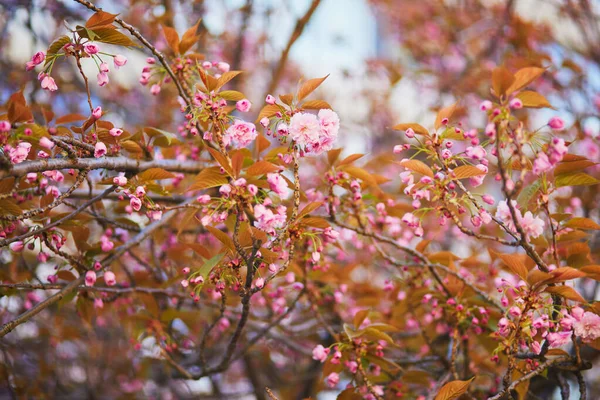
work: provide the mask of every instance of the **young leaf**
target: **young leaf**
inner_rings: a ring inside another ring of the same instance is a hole
[[[201,20],[198,20],[196,24],[187,30],[184,34],[179,45],[180,54],[184,54],[199,40],[200,36],[198,30]]]
[[[363,157],[365,155],[363,154],[353,154],[340,161],[340,162],[337,167],[349,164],[351,164],[355,161]]]
[[[571,173],[561,174],[555,177],[555,183],[556,187],[573,186],[583,186],[594,185],[600,183],[597,179],[585,173],[581,172],[575,172]]]
[[[458,167],[453,170],[455,180],[456,179],[463,179],[486,174],[485,172],[473,166],[468,165],[464,165]]]
[[[453,104],[447,107],[440,109],[437,115],[434,127],[437,131],[442,125],[442,121],[445,119],[450,119],[454,113],[456,109],[457,105],[456,103]]]
[[[228,249],[234,251],[235,247],[233,240],[229,237],[229,235],[219,229],[216,228],[211,226],[205,226],[206,229],[211,233]]]
[[[273,116],[278,112],[280,111],[280,110],[279,106],[275,105],[268,104],[262,108],[255,122],[259,122],[262,118],[266,117],[269,118]]]
[[[510,270],[522,279],[526,281],[529,270],[523,262],[520,255],[514,254],[497,254]]]
[[[554,174],[557,175],[565,174],[571,172],[581,171],[588,167],[598,164],[588,159],[584,159],[582,160],[566,161],[564,160],[558,164],[554,170]]]
[[[180,54],[179,43],[180,43],[179,36],[177,32],[174,28],[166,26],[167,25],[162,25],[164,35],[170,48],[172,49],[175,54]]]
[[[555,109],[544,96],[536,92],[532,91],[524,91],[519,93],[516,97],[522,101],[523,107],[530,108],[548,108]]]
[[[215,90],[217,90],[233,79],[237,76],[243,72],[241,71],[229,71],[224,73],[218,78],[217,83]]]
[[[151,168],[139,174],[138,175],[138,179],[143,182],[144,181],[150,181],[175,178],[174,174],[161,168]]]
[[[419,160],[414,159],[412,160],[404,160],[398,163],[407,169],[412,170],[410,171],[416,172],[429,177],[433,179],[434,175],[430,167],[426,165],[426,164]]]
[[[569,286],[550,286],[545,289],[545,292],[556,294],[569,300],[582,303],[586,303],[586,301],[576,290]]]
[[[332,109],[332,108],[326,101],[320,100],[309,100],[302,104],[301,107],[305,109],[312,109],[316,110],[325,109]]]
[[[86,28],[93,30],[100,27],[104,27],[113,23],[118,14],[113,14],[100,10],[93,14],[88,20],[85,25]]]
[[[201,190],[209,188],[223,185],[228,183],[227,175],[220,173],[220,167],[213,167],[202,170],[196,177],[194,183],[186,191]]]
[[[582,217],[577,217],[571,219],[564,224],[564,226],[570,228],[574,228],[588,230],[600,230],[600,225],[591,219]]]
[[[250,176],[255,176],[264,175],[269,173],[278,172],[280,169],[280,167],[267,161],[261,160],[256,162],[249,167],[246,172]]]
[[[322,78],[318,78],[310,79],[303,83],[300,88],[298,92],[298,96],[297,96],[299,101],[303,99],[313,92],[316,88],[322,84],[322,82],[330,75],[328,75]]]
[[[522,89],[539,77],[545,72],[545,68],[533,67],[527,67],[519,70],[515,73],[514,77],[514,81],[506,91],[507,94],[510,94]]]
[[[419,124],[415,123],[406,123],[402,124],[398,124],[391,128],[394,130],[403,131],[405,131],[410,128],[417,134],[423,135],[427,136],[429,134],[426,128],[425,128]]]
[[[246,98],[244,94],[238,91],[232,90],[225,90],[227,91],[223,91],[219,92],[219,94],[223,99],[231,101],[238,101],[243,99]]]
[[[494,69],[492,73],[492,88],[496,96],[500,97],[506,94],[507,89],[515,82],[515,76],[503,66]]]
[[[470,384],[475,378],[474,377],[466,381],[457,380],[446,383],[440,390],[436,396],[434,400],[453,400],[458,398],[465,393],[466,393]]]

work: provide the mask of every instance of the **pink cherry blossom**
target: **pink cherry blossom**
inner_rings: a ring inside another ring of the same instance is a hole
[[[123,132],[123,130],[119,128],[113,128],[109,130],[109,134],[114,137],[119,137]]]
[[[247,147],[258,136],[255,125],[251,123],[239,120],[236,120],[235,123],[228,128],[224,137],[224,142],[227,144],[232,143],[235,147],[240,148]]]
[[[89,55],[93,55],[97,54],[100,50],[99,46],[97,44],[93,43],[87,43],[83,46],[85,53],[87,53]]]
[[[305,147],[318,142],[321,127],[317,118],[314,114],[306,113],[298,113],[291,117],[289,129],[290,133],[290,138],[302,147]]]
[[[287,194],[288,185],[281,175],[277,173],[269,173],[267,176],[267,181],[269,184],[271,190],[280,196]]]
[[[133,210],[138,211],[141,209],[142,203],[140,199],[134,196],[133,195],[130,199],[130,204]]]
[[[577,321],[573,324],[574,332],[576,336],[581,337],[584,342],[590,342],[600,337],[600,316],[594,313],[590,312],[585,312],[579,321]]]
[[[109,83],[109,79],[108,74],[104,72],[101,72],[97,74],[97,80],[98,86],[102,87],[108,84]]]
[[[335,388],[339,383],[340,379],[339,374],[335,372],[332,372],[327,376],[326,381],[327,385],[331,388]]]
[[[247,99],[243,99],[236,102],[236,109],[241,112],[249,112],[251,108],[251,102]]]
[[[53,78],[48,75],[46,75],[42,80],[41,85],[42,89],[50,91],[56,91],[58,88]]]

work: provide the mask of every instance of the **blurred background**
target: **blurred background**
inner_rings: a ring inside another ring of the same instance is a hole
[[[548,73],[535,84],[557,110],[539,110],[523,115],[533,130],[544,125],[550,116],[559,115],[567,121],[569,140],[575,140],[581,154],[600,162],[598,142],[600,94],[600,2],[589,0],[166,0],[111,0],[94,3],[106,11],[118,14],[162,50],[167,47],[159,24],[174,26],[181,34],[200,19],[202,36],[194,50],[210,61],[226,61],[233,68],[246,71],[231,87],[242,92],[254,103],[253,112],[257,114],[267,93],[275,95],[294,91],[300,79],[331,75],[315,97],[328,101],[339,114],[342,122],[339,144],[349,153],[361,152],[378,153],[389,150],[402,139],[390,127],[401,122],[417,122],[431,128],[437,109],[459,100],[465,128],[483,128],[486,116],[478,111],[478,103],[489,98],[490,76],[493,68],[503,64],[512,70],[533,65],[548,68]],[[33,72],[25,72],[25,64],[36,51],[44,51],[54,39],[89,18],[91,12],[73,1],[39,0],[3,0],[0,5],[0,103],[4,103],[13,92],[23,88],[29,103],[53,108],[56,113],[77,112],[86,113],[85,99],[82,95],[84,84],[72,63],[60,63],[52,72],[60,89],[55,94],[42,91]],[[92,82],[94,104],[101,103],[116,126],[132,127],[140,123],[175,130],[181,118],[176,106],[173,113],[158,112],[177,100],[174,88],[165,87],[158,96],[153,96],[138,81],[148,53],[143,48],[120,51],[129,59],[128,65],[112,75],[110,84],[101,90]],[[38,371],[42,368],[66,385],[81,385],[81,396],[102,398],[102,379],[93,386],[86,384],[84,370],[63,366],[53,372],[51,365],[40,366],[36,351],[49,348],[37,331],[23,332],[21,343],[24,354],[21,365],[24,370]],[[114,377],[110,384],[119,386],[122,393],[144,391],[149,397],[162,398],[161,385],[169,385],[158,376],[153,387],[127,378],[126,365],[112,365]],[[182,398],[203,393],[211,399],[211,382],[187,382],[185,388],[170,388]],[[74,345],[54,349],[66,360],[78,352]],[[243,398],[248,388],[226,387],[232,394],[226,398]],[[6,302],[6,297],[0,299],[0,308],[20,307]],[[87,75],[96,76],[94,64],[87,63]],[[597,384],[590,377],[591,393],[599,393]],[[597,206],[596,199],[582,205],[589,210]],[[2,353],[15,349],[0,342]]]

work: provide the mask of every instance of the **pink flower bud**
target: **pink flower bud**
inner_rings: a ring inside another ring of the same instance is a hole
[[[106,271],[104,274],[104,280],[107,286],[114,286],[116,283],[116,277],[114,273],[110,271]]]
[[[552,129],[556,130],[560,130],[564,129],[565,124],[563,120],[561,118],[557,117],[553,117],[549,120],[548,124]]]
[[[123,66],[127,63],[127,59],[125,56],[121,55],[115,55],[113,58],[113,60],[114,64],[117,69]]]
[[[52,149],[55,145],[53,141],[48,138],[44,136],[43,135],[40,139],[39,144],[40,146],[48,149]]]
[[[103,157],[107,152],[107,149],[106,145],[102,142],[97,142],[95,146],[94,156],[97,158]]]
[[[265,101],[266,103],[271,105],[275,104],[276,100],[271,94],[267,95]]]
[[[125,176],[118,176],[113,178],[113,183],[119,186],[123,186],[126,185],[128,180],[127,179]]]
[[[85,277],[85,285],[89,287],[93,286],[95,284],[96,280],[96,274],[94,271],[90,270],[86,272]]]
[[[102,109],[99,105],[98,107],[94,108],[92,113],[92,117],[97,120],[97,119],[101,118],[102,114]]]
[[[99,46],[97,44],[93,43],[88,43],[84,45],[84,51],[89,55],[93,55],[97,54],[100,50]]]

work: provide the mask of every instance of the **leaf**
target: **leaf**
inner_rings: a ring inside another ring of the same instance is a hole
[[[523,107],[530,108],[548,108],[555,109],[544,96],[536,92],[530,91],[524,91],[520,93],[515,97],[522,101]]]
[[[600,265],[587,265],[580,268],[580,271],[584,272],[588,277],[595,280],[600,281]]]
[[[325,109],[332,109],[332,108],[326,101],[320,100],[309,100],[311,101],[307,101],[300,106],[304,109],[312,109],[316,110]]]
[[[12,201],[8,199],[0,199],[0,214],[6,215],[8,214],[12,215],[17,216],[22,214],[22,210],[17,204]]]
[[[139,144],[131,140],[125,140],[121,142],[120,141],[120,146],[128,152],[138,154],[143,152],[143,151]]]
[[[559,267],[549,273],[553,278],[550,283],[556,283],[578,278],[585,277],[586,273],[580,270],[574,268],[568,267]]]
[[[365,155],[363,154],[357,154],[359,153],[350,155],[342,160],[338,165],[339,166],[348,165],[346,164],[351,164],[355,161],[363,157]]]
[[[318,78],[310,79],[303,83],[298,91],[298,102],[306,97],[322,84],[322,82],[330,75],[328,75],[322,78]]]
[[[532,269],[528,274],[526,282],[533,287],[534,286],[539,285],[552,279],[554,277],[550,274],[537,269]]]
[[[507,89],[515,82],[515,76],[503,66],[494,69],[492,73],[492,88],[496,95],[496,96],[500,97],[506,94]]]
[[[199,40],[200,36],[198,30],[201,20],[198,20],[196,24],[187,30],[184,34],[179,45],[180,54],[184,54]]]
[[[563,158],[563,161],[559,163],[554,170],[554,175],[559,175],[572,172],[580,171],[586,168],[598,164],[588,159],[569,161],[565,161]]]
[[[545,289],[545,292],[556,294],[569,300],[582,303],[586,303],[586,301],[576,290],[569,286],[550,286]]]
[[[8,118],[11,123],[21,122],[25,122],[29,121],[33,119],[33,115],[30,109],[27,105],[25,98],[22,91],[18,91],[11,95],[8,101]]]
[[[289,106],[292,104],[294,96],[293,94],[282,94],[284,95],[279,95],[279,99],[285,104]]]
[[[257,176],[280,171],[280,167],[274,164],[264,160],[260,160],[251,165],[246,171],[247,175],[252,176]]]
[[[175,178],[174,174],[161,168],[151,168],[137,175],[140,181],[150,181]]]
[[[275,105],[268,104],[263,107],[260,112],[255,122],[259,122],[262,118],[266,117],[269,118],[273,116],[278,112],[280,111],[280,110],[279,106]]]
[[[338,149],[333,149],[327,152],[327,156],[329,165],[332,167],[339,157],[342,151],[342,148],[336,148]]]
[[[229,71],[224,73],[218,78],[217,83],[215,90],[217,90],[233,79],[238,75],[242,73],[242,71]]]
[[[226,100],[233,101],[237,101],[242,100],[246,98],[244,94],[238,91],[232,90],[225,90],[227,91],[223,91],[219,92],[219,96]]]
[[[362,324],[363,322],[367,317],[370,311],[369,309],[364,309],[359,311],[354,315],[353,319],[353,323],[354,327],[358,329]]]
[[[214,267],[218,265],[225,255],[225,253],[220,253],[222,254],[218,254],[205,262],[198,272],[204,279],[205,281],[207,280],[210,273],[214,268]]]
[[[203,170],[197,175],[194,182],[186,191],[200,190],[223,185],[228,183],[228,179],[226,175],[220,172],[220,167],[211,167]]]
[[[374,328],[368,327],[366,328],[365,328],[362,335],[360,336],[364,336],[368,338],[374,339],[374,341],[384,340],[386,342],[393,345],[394,341],[389,335],[382,331]]]
[[[323,204],[323,202],[311,202],[302,209],[298,215],[297,219],[299,219],[307,215],[321,207]]]
[[[457,104],[455,103],[451,105],[440,109],[437,115],[436,120],[434,126],[436,130],[440,128],[442,125],[442,121],[445,119],[450,119],[456,110]]]
[[[102,26],[111,25],[114,21],[118,14],[113,14],[100,10],[93,14],[88,20],[85,25],[86,28],[93,30]]]
[[[365,169],[353,166],[345,166],[344,171],[355,178],[359,179],[371,186],[377,186],[377,181],[373,175],[367,171]]]
[[[70,271],[66,270],[61,270],[56,273],[56,276],[62,280],[70,282],[76,279],[75,275]]]
[[[51,43],[47,50],[47,55],[46,60],[44,65],[47,65],[52,59],[51,55],[52,56],[58,53],[66,44],[70,43],[71,40],[69,36],[64,35],[60,37]]]
[[[174,28],[166,26],[167,25],[162,25],[163,31],[163,33],[168,44],[175,54],[180,54],[179,43],[180,43],[179,36],[177,32]]]
[[[473,166],[468,165],[464,165],[458,167],[453,170],[453,176],[457,179],[463,179],[486,174],[485,172]]]
[[[355,392],[355,388],[348,388],[340,392],[336,398],[336,400],[359,400],[363,399],[363,396]]]
[[[160,147],[169,147],[173,145],[176,145],[181,143],[177,136],[173,133],[156,128],[152,127],[145,127],[144,132],[150,137],[154,138],[152,145]]]
[[[213,157],[228,174],[232,177],[233,177],[233,170],[226,157],[218,150],[209,147],[208,150],[211,154]]]
[[[425,128],[419,124],[415,123],[404,123],[402,124],[398,124],[392,127],[393,130],[404,131],[405,131],[410,128],[411,129],[417,134],[428,136],[429,134],[426,128]]]
[[[419,160],[414,159],[412,160],[404,160],[398,163],[407,169],[412,170],[410,171],[416,172],[429,177],[433,179],[434,175],[430,167],[426,165],[426,164]]]
[[[514,74],[514,82],[510,85],[506,91],[507,94],[511,94],[527,86],[536,79],[540,77],[545,71],[545,68],[533,67],[527,67],[519,70]]]
[[[497,254],[510,270],[522,279],[526,281],[528,273],[528,269],[522,261],[520,255],[514,254]]]
[[[474,377],[466,381],[457,380],[446,383],[440,390],[436,396],[434,400],[452,400],[456,399],[465,393],[466,393],[470,384],[475,378]]]
[[[581,186],[594,185],[600,183],[597,179],[585,173],[581,172],[575,172],[571,173],[561,174],[555,177],[555,183],[556,187],[573,186]]]
[[[57,118],[55,122],[57,125],[86,120],[88,118],[87,117],[81,114],[67,114],[67,115]]]
[[[232,239],[229,235],[219,229],[216,228],[212,226],[205,226],[205,228],[217,238],[224,246],[233,251],[235,248],[234,243]]]
[[[113,28],[102,28],[97,28],[92,31],[94,35],[93,39],[89,37],[89,33],[85,30],[79,30],[78,33],[83,37],[88,38],[91,40],[104,43],[123,46],[130,47],[140,47],[134,42],[126,35]]]
[[[325,219],[320,217],[305,217],[300,220],[299,225],[302,226],[306,226],[321,229],[325,229],[331,226],[329,222]]]
[[[574,228],[588,230],[600,230],[600,225],[591,219],[582,217],[577,217],[571,219],[564,224],[564,226],[570,228]]]

